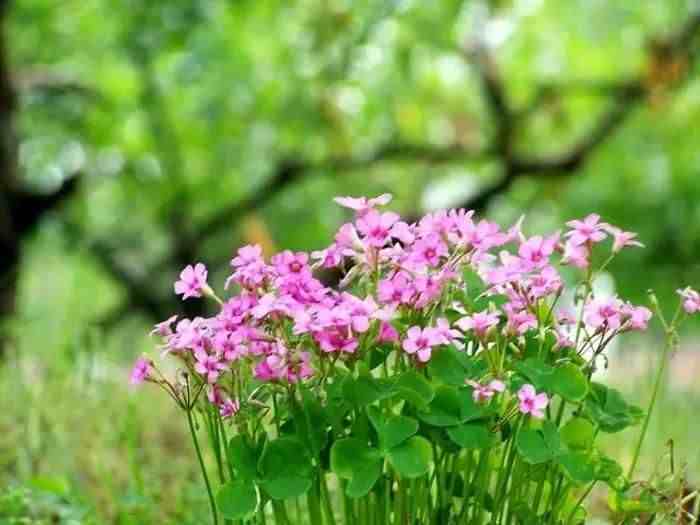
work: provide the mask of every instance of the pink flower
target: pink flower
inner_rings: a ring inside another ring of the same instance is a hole
[[[426,265],[434,267],[438,266],[442,257],[448,255],[448,248],[440,236],[436,234],[431,234],[416,241],[412,247],[412,261],[420,265]]]
[[[219,407],[219,411],[222,418],[225,419],[232,417],[236,415],[240,409],[240,402],[236,399],[226,399]]]
[[[286,250],[270,258],[279,276],[310,278],[311,276],[311,271],[308,265],[308,255],[302,252],[294,253],[288,250]]]
[[[394,328],[392,324],[386,321],[382,321],[380,325],[379,335],[378,333],[377,341],[381,343],[386,343],[397,342],[399,339],[399,335],[398,331]]]
[[[596,243],[604,240],[607,236],[605,229],[609,226],[605,223],[600,223],[600,216],[594,213],[589,215],[582,220],[571,220],[565,224],[573,229],[565,234],[574,246],[578,246],[587,243]]]
[[[337,352],[354,353],[359,345],[357,338],[353,336],[349,327],[344,328],[340,327],[330,327],[314,333],[314,338],[319,345],[322,351],[328,353]]]
[[[413,243],[415,239],[415,234],[413,230],[413,227],[402,221],[398,221],[393,225],[390,233],[392,237],[399,240],[405,247]]]
[[[510,332],[519,335],[523,335],[529,330],[537,328],[538,322],[535,315],[525,310],[521,310],[517,311],[508,311],[508,322],[507,327]]]
[[[477,403],[486,403],[492,399],[496,393],[504,392],[506,387],[502,381],[494,379],[486,385],[470,380],[465,381],[467,384],[473,387],[473,400]]]
[[[240,410],[240,402],[236,399],[231,399],[227,396],[225,396],[223,391],[219,386],[214,384],[207,393],[208,401],[217,407],[222,418],[225,419],[232,417]]]
[[[142,383],[149,378],[150,370],[152,365],[151,361],[142,357],[137,359],[131,371],[130,376],[130,383],[133,385],[138,385]]]
[[[529,384],[524,384],[518,392],[519,406],[520,412],[527,415],[528,414],[535,418],[542,419],[545,415],[543,411],[549,404],[549,399],[546,393],[537,393],[533,385]]]
[[[690,287],[685,287],[687,288],[677,290],[677,293],[681,296],[683,303],[683,308],[686,313],[690,314],[694,314],[700,311],[700,293]]]
[[[496,224],[485,220],[481,220],[476,224],[471,220],[470,216],[455,224],[458,231],[458,236],[462,245],[471,246],[480,251],[486,251],[493,247],[503,245],[508,239],[508,235],[500,231],[500,227]]]
[[[590,263],[589,259],[590,255],[590,252],[586,245],[576,245],[569,241],[565,245],[562,260],[563,264],[574,266],[574,267],[584,269],[588,267]]]
[[[392,195],[387,193],[374,198],[361,197],[357,198],[351,197],[335,197],[333,200],[339,205],[356,211],[358,216],[362,216],[377,206],[382,206],[388,204],[392,199]]]
[[[215,383],[222,371],[227,368],[226,363],[222,362],[217,356],[208,354],[204,352],[195,353],[196,361],[194,367],[197,372],[205,377],[206,381],[210,384]]]
[[[574,348],[575,344],[570,335],[565,332],[559,327],[555,331],[556,342],[553,350],[558,350],[562,348]]]
[[[529,283],[530,292],[534,298],[541,298],[559,291],[562,287],[562,281],[560,275],[554,267],[550,266],[546,266],[537,274],[533,275]]]
[[[492,328],[498,324],[499,320],[499,314],[494,312],[483,311],[466,316],[458,320],[455,324],[464,332],[474,331],[477,337],[484,338]]]
[[[623,305],[621,301],[613,296],[608,298],[598,298],[594,299],[587,304],[584,309],[584,319],[587,325],[595,329],[600,329],[604,328],[614,330],[620,327],[622,323],[622,309]]]
[[[180,273],[180,279],[174,285],[175,294],[182,295],[183,300],[192,297],[201,297],[203,292],[206,292],[208,288],[207,279],[208,272],[204,264],[198,262],[195,266],[189,265]]]
[[[607,230],[613,237],[613,245],[612,249],[613,253],[617,253],[626,247],[644,247],[644,245],[638,241],[634,240],[637,236],[637,233],[624,231],[614,226],[608,225]]]
[[[284,358],[277,354],[270,354],[272,355],[265,356],[257,365],[254,370],[255,377],[263,381],[273,381],[281,379],[285,375],[286,365]]]
[[[238,249],[237,256],[232,259],[231,264],[232,267],[237,268],[263,262],[262,249],[261,245],[246,245]]]
[[[405,273],[398,273],[391,279],[384,279],[379,282],[377,294],[380,302],[384,304],[388,304],[397,305],[403,303],[408,303],[415,294],[415,290]]]
[[[449,321],[445,318],[439,318],[436,322],[435,331],[437,335],[441,340],[441,344],[452,344],[455,340],[461,336],[460,332],[456,330],[451,328]]]
[[[539,236],[532,237],[521,244],[518,251],[518,254],[526,266],[531,269],[540,268],[549,265],[549,259],[556,247],[559,240],[559,233],[546,238]]]
[[[325,250],[315,251],[311,253],[312,258],[318,261],[315,265],[319,265],[324,268],[333,268],[338,266],[343,261],[343,254],[341,249],[334,243]]]
[[[419,362],[426,362],[431,358],[432,347],[441,344],[441,339],[438,333],[433,328],[427,327],[422,329],[418,326],[412,326],[407,332],[404,340],[402,346],[405,351],[410,354],[417,354]]]
[[[399,220],[399,216],[392,212],[388,212],[380,213],[374,210],[369,210],[367,213],[357,220],[357,229],[363,235],[364,239],[368,245],[379,248],[383,247],[390,238],[390,233],[394,224]]]
[[[627,319],[625,327],[630,330],[643,331],[648,328],[648,323],[652,316],[652,311],[643,306],[636,306],[629,304],[623,306],[622,311]]]
[[[151,332],[151,335],[158,335],[162,337],[167,337],[173,334],[172,327],[171,325],[174,323],[178,316],[174,315],[166,320],[156,324]]]

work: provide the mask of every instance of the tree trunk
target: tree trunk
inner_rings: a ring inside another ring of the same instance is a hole
[[[17,161],[17,143],[13,125],[13,118],[17,103],[16,95],[11,83],[6,47],[5,30],[5,19],[7,15],[9,0],[0,0],[0,323],[4,324],[5,320],[14,313],[16,304],[17,275],[20,253],[19,238],[16,231],[12,215],[14,189],[16,185]],[[4,352],[8,339],[6,327],[0,324],[0,354]]]

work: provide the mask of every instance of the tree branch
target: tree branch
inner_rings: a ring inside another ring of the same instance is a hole
[[[507,190],[518,178],[528,175],[571,175],[586,162],[592,153],[621,126],[647,94],[647,90],[643,80],[632,80],[618,84],[606,84],[603,89],[611,99],[609,107],[599,118],[586,135],[564,151],[549,156],[533,157],[522,157],[512,150],[512,139],[515,134],[515,127],[512,117],[514,113],[507,104],[504,90],[492,61],[477,55],[476,65],[481,77],[484,94],[497,121],[496,147],[500,151],[504,168],[504,175],[499,181],[459,206],[480,211],[484,210],[493,199]],[[662,41],[665,48],[672,50],[675,54],[690,57],[696,53],[693,44],[700,30],[700,9],[694,11],[685,24]]]

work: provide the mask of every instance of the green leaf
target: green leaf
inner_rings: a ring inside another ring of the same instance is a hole
[[[474,400],[473,394],[473,390],[470,386],[466,388],[462,388],[458,390],[458,395],[460,399],[460,419],[462,422],[466,422],[482,418],[489,412],[489,408],[487,406],[479,404]]]
[[[280,500],[296,498],[305,494],[310,488],[312,484],[311,476],[300,474],[298,475],[281,475],[274,478],[261,480],[261,485],[270,496],[271,498]]]
[[[603,432],[611,433],[615,433],[640,422],[644,415],[643,411],[637,407],[626,402],[619,391],[595,382],[591,384],[591,389],[585,401],[585,415],[598,425]]]
[[[463,448],[470,449],[485,449],[490,448],[496,445],[498,441],[497,435],[489,429],[486,423],[480,422],[476,423],[472,422],[453,427],[447,428],[447,433],[451,440]]]
[[[543,463],[551,460],[562,453],[557,429],[552,422],[545,421],[543,425],[542,429],[521,429],[516,439],[516,446],[518,451],[527,463],[534,464]]]
[[[595,479],[602,481],[609,485],[611,488],[620,489],[626,485],[626,481],[623,474],[622,466],[614,460],[605,456],[599,456],[595,464]]]
[[[240,478],[246,480],[252,480],[257,478],[257,473],[258,457],[255,449],[249,445],[243,436],[239,435],[232,437],[229,443],[228,454],[229,463],[233,466]]]
[[[433,353],[428,365],[428,370],[432,378],[436,378],[446,384],[458,386],[464,385],[467,374],[466,370],[458,356],[458,351],[452,347],[444,347]]]
[[[381,453],[358,438],[350,437],[335,442],[331,448],[330,457],[331,470],[339,477],[350,480],[346,488],[347,495],[354,498],[361,497],[367,494],[371,489],[381,473]]]
[[[587,454],[579,452],[571,452],[561,456],[558,460],[564,471],[567,475],[574,483],[581,484],[589,483],[595,479],[595,471],[592,458]]]
[[[272,441],[268,442],[258,463],[258,469],[261,474],[261,485],[273,499],[283,499],[292,498],[304,494],[311,485],[311,474],[312,466],[307,448],[295,438],[283,437]]]
[[[246,518],[250,516],[256,511],[259,499],[255,484],[249,481],[241,480],[237,480],[225,484],[219,490],[216,497],[217,508],[226,519],[238,520]]]
[[[390,450],[388,456],[392,465],[401,476],[408,478],[415,478],[425,475],[429,470],[432,457],[432,448],[429,441],[422,437],[418,436],[414,436],[400,445]]]
[[[423,408],[429,404],[433,399],[435,395],[435,391],[427,379],[415,371],[412,370],[400,375],[396,384],[399,395],[419,408]]]
[[[647,491],[643,492],[637,497],[632,497],[621,491],[610,491],[608,501],[611,508],[614,512],[618,512],[630,515],[634,515],[644,513],[652,513],[661,509],[663,504],[657,501],[651,493]]]
[[[352,479],[356,472],[368,468],[369,465],[379,463],[381,458],[379,451],[371,447],[365,442],[353,437],[338,440],[333,444],[330,454],[330,462],[332,471],[341,478]]]
[[[552,376],[549,379],[549,389],[554,393],[558,394],[567,401],[576,402],[582,401],[586,396],[589,389],[588,380],[578,367],[572,363],[569,363],[554,369]]]
[[[357,498],[364,497],[372,488],[381,474],[381,464],[379,461],[366,465],[354,472],[352,477],[346,487],[346,494],[352,498]]]
[[[549,384],[554,372],[553,367],[536,358],[529,358],[525,360],[514,363],[514,369],[527,378],[534,385],[537,390],[548,390]]]
[[[562,428],[560,432],[562,440],[567,447],[574,450],[585,450],[590,449],[593,444],[595,435],[595,428],[589,420],[581,417],[575,417],[568,421]]]
[[[462,422],[462,400],[457,390],[451,386],[441,385],[436,391],[435,396],[425,412],[418,412],[418,417],[423,421],[434,426],[451,426],[456,425]]]
[[[365,376],[361,376],[356,379],[348,375],[343,384],[343,393],[347,402],[359,407],[365,406],[374,402],[381,398],[381,394],[380,389],[372,378]]]
[[[408,416],[397,415],[391,416],[384,422],[381,432],[379,433],[382,446],[386,451],[402,443],[415,434],[418,430],[418,421]]]

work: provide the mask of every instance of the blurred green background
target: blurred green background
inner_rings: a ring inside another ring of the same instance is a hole
[[[526,213],[527,232],[558,229],[564,221],[596,211],[611,223],[639,233],[647,248],[623,254],[612,266],[604,285],[639,303],[651,287],[671,309],[676,287],[700,284],[700,14],[696,0],[355,0],[146,0],[0,0],[0,315],[0,523],[13,523],[8,516],[32,516],[30,523],[201,524],[206,503],[181,420],[159,391],[130,391],[126,379],[129,365],[140,352],[152,350],[148,327],[173,313],[202,314],[200,303],[182,304],[172,293],[172,282],[183,265],[197,261],[209,264],[214,286],[222,286],[231,254],[242,243],[259,242],[269,251],[321,249],[347,215],[330,200],[335,195],[395,194],[394,208],[411,218],[434,208],[465,205],[505,224]],[[642,465],[647,473],[669,470],[667,440],[675,443],[675,469],[686,469],[690,487],[700,485],[700,405],[698,340],[691,325],[681,349],[674,357]],[[653,335],[627,340],[611,356],[610,380],[644,406],[660,339]],[[634,430],[605,444],[624,462],[629,459]],[[606,519],[604,493],[592,505]]]

